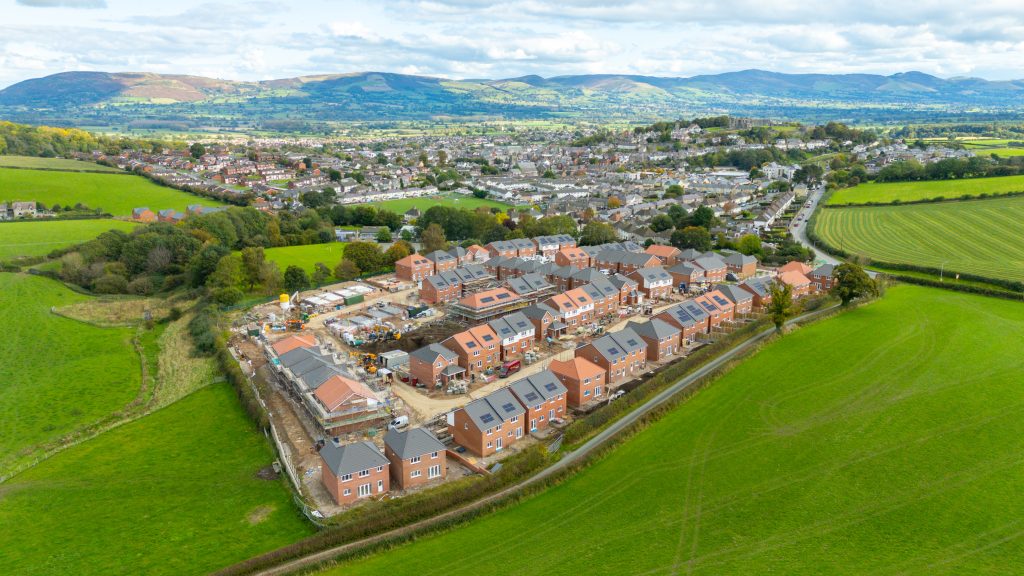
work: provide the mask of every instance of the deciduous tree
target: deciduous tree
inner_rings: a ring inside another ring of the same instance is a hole
[[[790,285],[780,282],[773,282],[769,288],[769,292],[771,300],[767,308],[770,316],[778,332],[781,332],[785,322],[796,314],[798,310],[792,299],[792,289]]]
[[[859,265],[851,263],[845,263],[838,266],[833,270],[834,282],[831,293],[841,299],[843,307],[847,305],[853,300],[867,296],[877,297],[880,292],[878,282],[871,278]]]

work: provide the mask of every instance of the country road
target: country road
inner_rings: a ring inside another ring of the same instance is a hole
[[[670,400],[673,396],[685,390],[759,344],[775,332],[774,328],[769,328],[752,336],[676,382],[574,450],[564,455],[559,461],[524,480],[489,496],[448,512],[373,536],[307,555],[256,573],[261,576],[280,576],[309,568],[338,556],[371,545],[433,526],[438,523],[483,507],[553,475],[582,460],[653,410]],[[819,316],[838,308],[837,304],[823,309],[801,315],[790,320],[787,325],[796,324]]]
[[[812,249],[816,254],[815,263],[825,263],[835,265],[840,265],[842,261],[826,253],[822,250],[814,247],[807,236],[807,221],[816,209],[824,193],[824,184],[809,190],[805,204],[810,204],[810,206],[802,207],[798,210],[797,214],[790,226],[790,230],[794,238],[807,247]]]

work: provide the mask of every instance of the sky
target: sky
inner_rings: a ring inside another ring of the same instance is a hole
[[[599,73],[686,76],[756,68],[789,73],[892,73],[917,70],[943,77],[975,76],[996,80],[1024,78],[1024,0],[828,0],[429,0],[197,1],[156,2],[151,0],[0,0],[0,88],[30,78],[71,70],[130,71],[188,74],[238,80],[259,80],[315,74],[384,71],[455,78],[505,78],[531,74],[546,76]]]

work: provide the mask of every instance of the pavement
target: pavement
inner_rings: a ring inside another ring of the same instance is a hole
[[[816,255],[815,264],[827,264],[838,265],[844,262],[826,253],[822,250],[815,248],[807,236],[807,221],[816,209],[825,191],[824,185],[820,185],[810,190],[807,197],[790,226],[790,231],[795,239],[807,247],[812,249]],[[807,203],[811,203],[809,207],[805,207]],[[802,216],[799,221],[796,220]]]
[[[514,493],[563,471],[579,462],[649,413],[668,401],[675,395],[692,386],[756,346],[775,332],[773,327],[756,334],[689,374],[683,377],[636,409],[615,422],[576,449],[567,453],[557,462],[534,475],[514,485],[469,504],[394,530],[307,555],[255,573],[261,576],[280,576],[312,567],[336,557],[438,525],[472,511],[479,510]],[[793,318],[787,324],[799,323],[827,313],[837,308],[838,304]]]

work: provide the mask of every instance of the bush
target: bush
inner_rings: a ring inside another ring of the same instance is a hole
[[[193,341],[193,345],[196,353],[202,356],[210,356],[217,352],[216,342],[217,338],[217,324],[216,313],[210,305],[200,309],[190,321],[188,328]]]
[[[128,281],[124,276],[108,273],[96,280],[93,287],[95,292],[105,294],[122,294],[128,292]]]
[[[141,276],[128,283],[128,291],[133,294],[146,296],[152,294],[155,288],[151,277]]]

